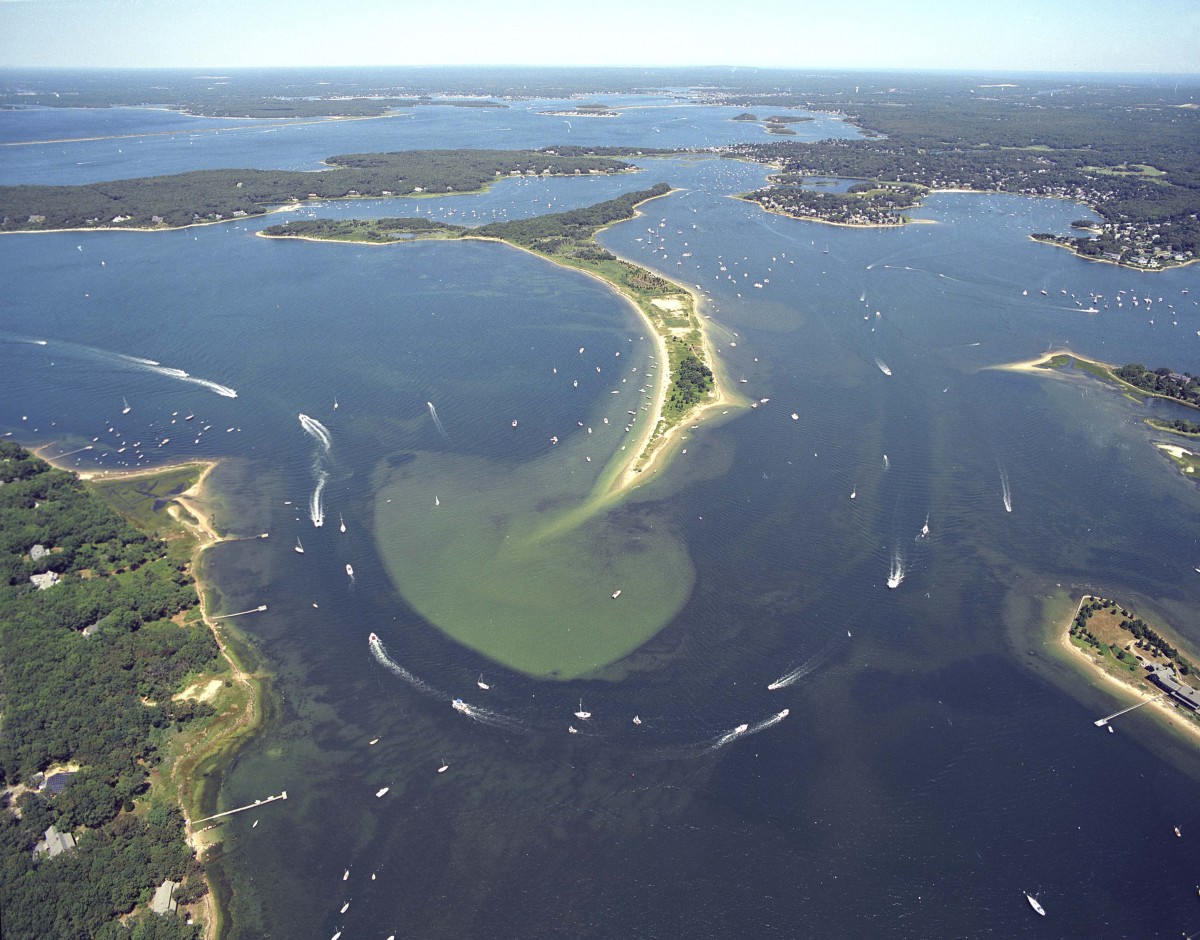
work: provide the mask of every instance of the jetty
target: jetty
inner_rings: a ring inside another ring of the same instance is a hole
[[[193,821],[195,825],[228,816],[248,810],[256,809],[278,800],[285,800],[288,798],[286,789],[278,795],[271,796],[261,800],[256,800],[254,803],[219,813]]]
[[[253,613],[266,611],[268,608],[266,604],[259,605],[259,607],[239,612],[232,613],[224,615],[211,616],[207,619],[211,620],[220,620],[227,619]]]
[[[1103,727],[1116,718],[1134,710],[1166,697],[1164,693],[1125,708],[1117,712],[1097,720],[1093,723],[1097,727]]]

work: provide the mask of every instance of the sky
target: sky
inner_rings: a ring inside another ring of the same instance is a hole
[[[285,66],[420,65],[754,66],[800,69],[933,69],[967,71],[1026,71],[1200,73],[1200,0],[842,0],[836,3],[795,0],[453,0],[0,0],[0,67],[157,67],[220,68]]]

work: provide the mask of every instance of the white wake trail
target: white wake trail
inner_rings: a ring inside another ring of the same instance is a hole
[[[428,409],[435,426],[440,434],[448,441],[448,436],[437,414],[435,406],[431,401],[427,401]]]
[[[372,654],[377,661],[395,675],[425,694],[434,697],[443,698],[444,694],[435,689],[408,671],[389,657],[385,648],[379,638],[372,634],[369,644]]]
[[[163,366],[152,360],[118,354],[119,358],[139,366],[148,371],[204,387],[224,397],[237,398],[237,391],[231,388],[207,379],[191,375],[184,370],[172,367]]]
[[[895,589],[904,581],[905,573],[903,558],[899,550],[896,550],[893,554],[890,566],[887,587],[890,589]]]
[[[310,517],[314,527],[321,527],[324,521],[323,490],[329,476],[324,470],[316,469],[316,485],[309,501],[309,507]]]
[[[800,679],[809,675],[824,665],[833,656],[837,643],[836,638],[799,666],[786,673],[767,686],[768,690],[773,691],[790,686]]]
[[[790,709],[785,708],[778,713],[760,721],[750,727],[746,734],[751,735],[756,734],[773,726],[779,723],[787,717],[790,713]]]
[[[716,750],[732,742],[748,732],[749,724],[742,724],[718,736],[704,749],[706,753]]]
[[[329,431],[321,422],[302,413],[299,413],[298,417],[303,430],[315,439],[322,447],[327,454],[331,448],[331,436]]]
[[[1002,495],[1004,506],[1007,512],[1012,513],[1012,497],[1010,485],[1007,473],[1002,464],[1000,470],[1002,489]]]

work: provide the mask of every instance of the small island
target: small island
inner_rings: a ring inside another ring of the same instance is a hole
[[[1133,693],[1172,724],[1200,741],[1200,689],[1195,685],[1196,667],[1190,655],[1180,650],[1178,642],[1167,637],[1165,628],[1153,626],[1114,600],[1084,594],[1068,624],[1059,626],[1060,643],[1071,653],[1071,660],[1126,693]],[[1094,723],[1101,728],[1109,723],[1102,717]]]
[[[919,206],[926,188],[909,184],[883,184],[867,181],[852,184],[845,193],[808,190],[800,187],[806,178],[803,174],[779,174],[769,178],[769,185],[739,197],[769,211],[804,220],[854,227],[881,227],[901,225],[911,220],[901,214],[903,210]]]
[[[658,458],[685,417],[702,408],[729,402],[729,397],[718,384],[712,367],[713,359],[698,311],[698,299],[687,289],[617,256],[595,242],[594,235],[606,226],[633,217],[642,203],[671,193],[669,185],[661,183],[649,189],[630,193],[587,208],[470,228],[419,219],[336,220],[299,220],[269,227],[258,234],[265,237],[392,244],[418,238],[480,239],[497,240],[599,278],[632,303],[654,334],[669,379],[660,382],[654,413],[621,472],[612,479],[611,491],[617,493],[635,484]]]

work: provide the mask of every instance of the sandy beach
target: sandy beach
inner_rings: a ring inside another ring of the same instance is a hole
[[[1106,670],[1088,653],[1070,641],[1070,627],[1083,604],[1089,597],[1085,595],[1071,611],[1068,617],[1056,623],[1053,628],[1059,644],[1071,662],[1118,695],[1124,706],[1148,701],[1146,708],[1154,714],[1161,724],[1182,735],[1195,744],[1200,744],[1200,723],[1187,718],[1170,701],[1121,680]]]

